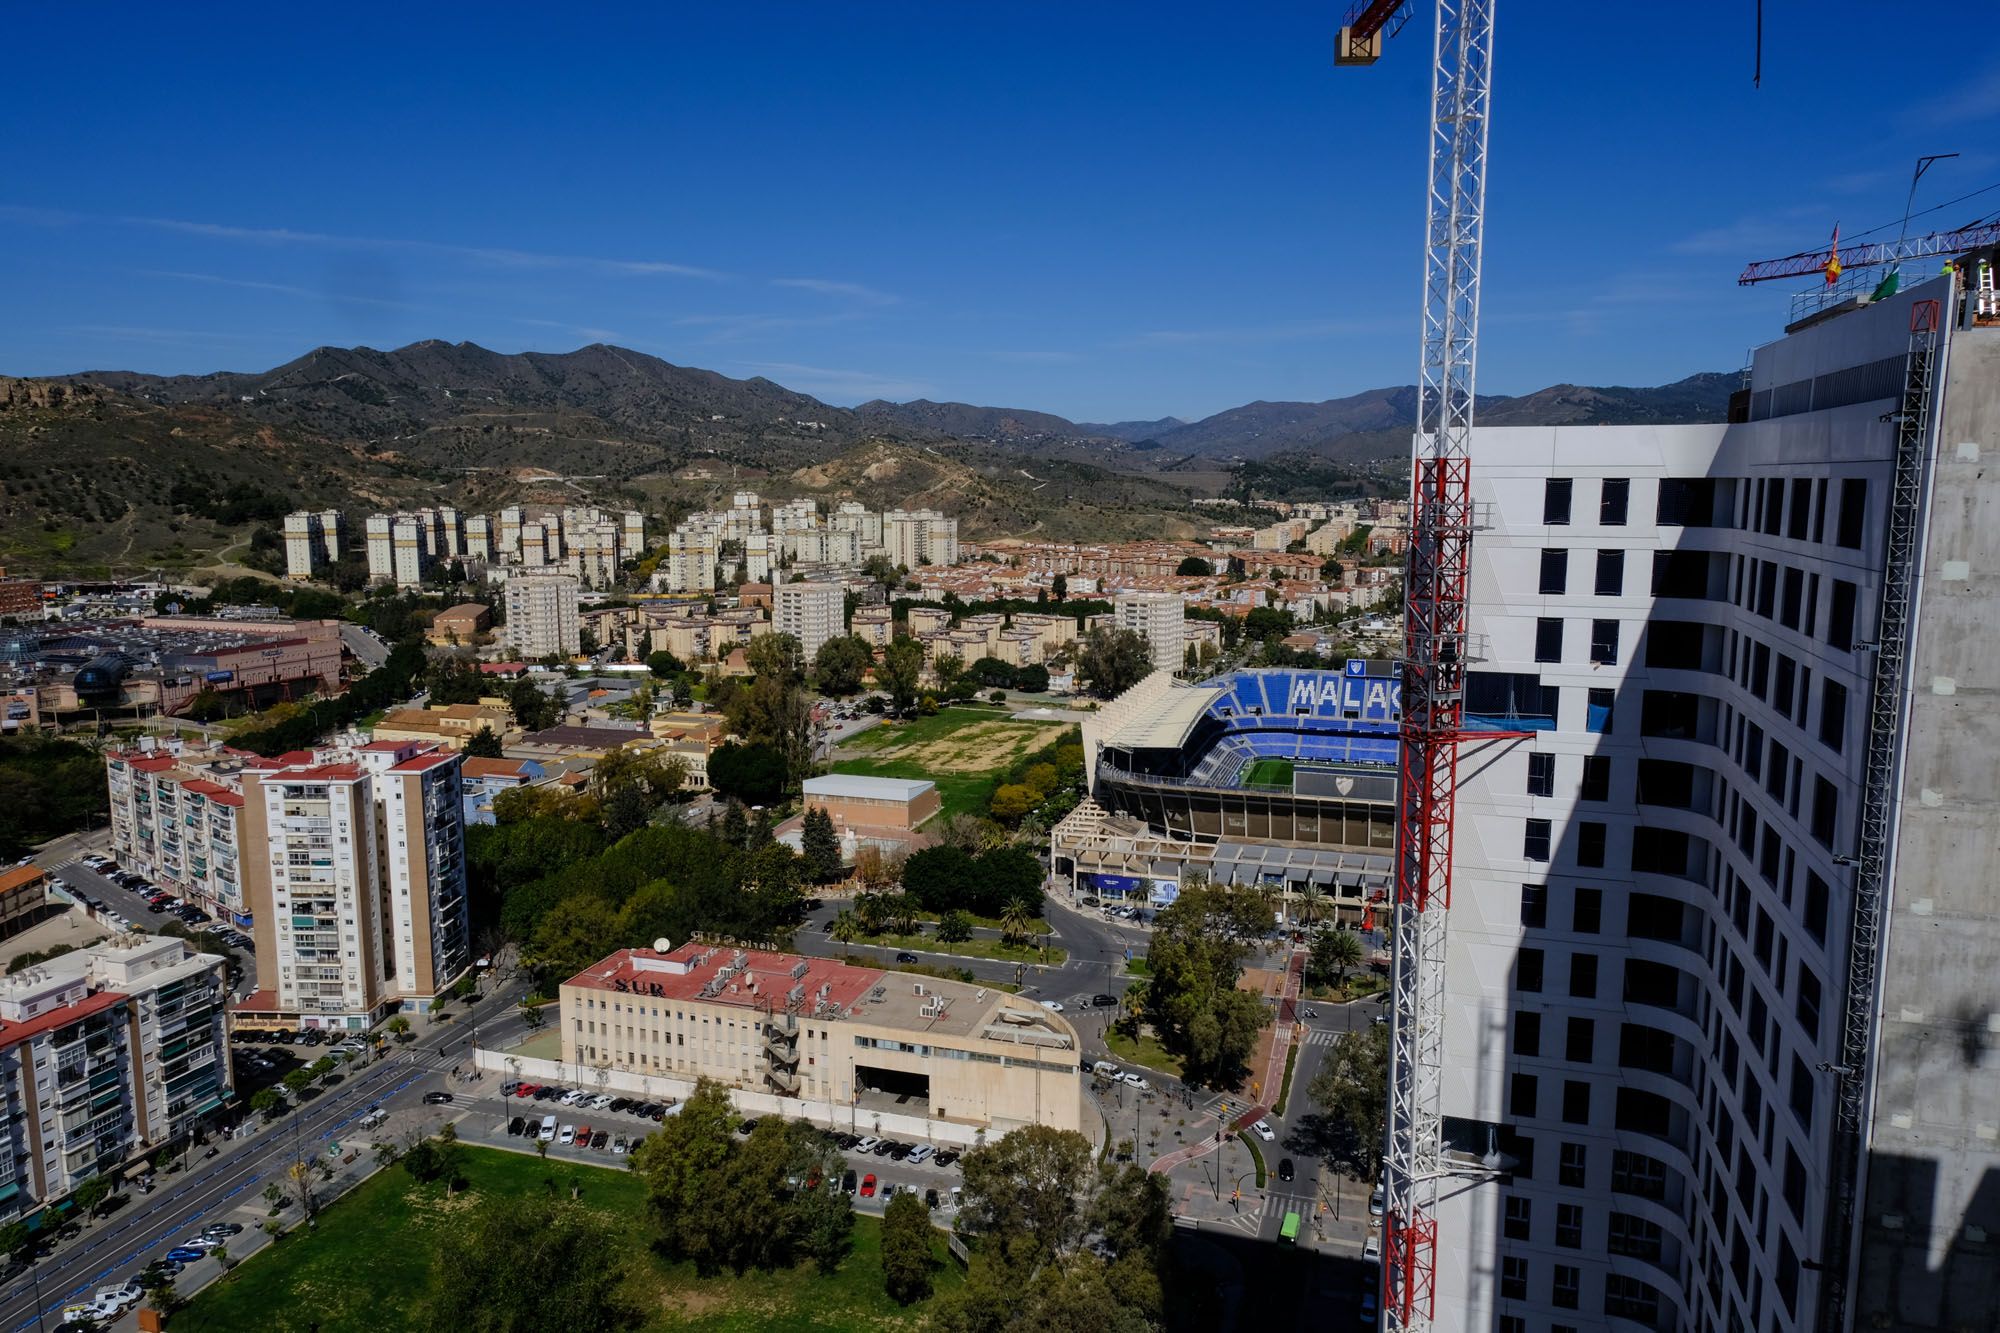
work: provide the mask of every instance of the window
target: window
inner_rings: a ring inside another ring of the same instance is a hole
[[[1613,730],[1614,692],[1609,689],[1590,689],[1587,695],[1586,720],[1586,730],[1595,734],[1608,734]]]
[[[1580,1188],[1585,1187],[1587,1170],[1587,1145],[1564,1141],[1560,1146],[1558,1183],[1563,1187]]]
[[[1515,974],[1515,989],[1525,993],[1540,993],[1543,988],[1544,954],[1542,950],[1523,948],[1517,952]]]
[[[1531,753],[1528,757],[1527,794],[1531,796],[1545,797],[1552,796],[1554,783],[1555,755],[1547,753]]]
[[[1580,799],[1593,802],[1605,802],[1609,800],[1611,761],[1608,756],[1594,755],[1584,757]]]
[[[1812,1072],[1800,1058],[1795,1055],[1792,1061],[1789,1096],[1790,1106],[1800,1125],[1809,1135],[1812,1131],[1815,1094]]]
[[[1590,1064],[1594,1056],[1594,1020],[1589,1018],[1571,1017],[1567,1020],[1565,1059],[1570,1063]]]
[[[1508,1114],[1515,1119],[1532,1119],[1537,1115],[1538,1093],[1538,1082],[1535,1075],[1524,1073],[1516,1073],[1511,1076],[1509,1093]]]
[[[1625,554],[1624,550],[1598,550],[1596,557],[1594,588],[1595,595],[1609,597],[1621,596],[1624,574]]]
[[[1578,953],[1571,956],[1569,994],[1575,998],[1593,998],[1597,995],[1598,961],[1596,954]]]
[[[1528,1266],[1526,1259],[1518,1256],[1502,1256],[1501,1293],[1502,1299],[1527,1300]]]
[[[1787,536],[1795,540],[1805,540],[1808,535],[1812,496],[1812,484],[1810,479],[1796,478],[1791,483],[1790,507],[1787,517]]]
[[[1786,1203],[1796,1221],[1804,1226],[1807,1188],[1807,1175],[1802,1161],[1791,1145],[1787,1143],[1782,1192]]]
[[[1602,821],[1583,821],[1578,824],[1578,837],[1576,859],[1578,866],[1588,868],[1601,868],[1605,863],[1605,854],[1607,827]]]
[[[1550,859],[1551,839],[1551,821],[1546,819],[1529,819],[1524,822],[1523,858],[1531,861],[1546,862]]]
[[[1795,1001],[1795,1015],[1809,1042],[1815,1044],[1819,1041],[1822,998],[1822,984],[1817,975],[1802,962],[1798,965],[1797,980],[1797,995]]]
[[[1539,1056],[1541,1015],[1538,1011],[1525,1011],[1516,1015],[1513,1045],[1513,1055],[1532,1058]]]
[[[1847,700],[1847,689],[1834,680],[1824,680],[1822,684],[1819,740],[1836,754],[1843,750]]]
[[[1558,663],[1562,660],[1563,620],[1557,617],[1542,617],[1537,619],[1535,643],[1535,661],[1542,663]]]
[[[1573,1309],[1579,1308],[1580,1280],[1580,1269],[1574,1266],[1555,1264],[1551,1292],[1551,1302],[1556,1308]]]
[[[1779,622],[1787,628],[1796,630],[1800,628],[1803,602],[1804,572],[1797,568],[1788,567],[1784,570],[1779,613]]]
[[[1545,885],[1522,885],[1521,922],[1524,928],[1541,929],[1546,927],[1547,917],[1547,889]]]
[[[1590,1117],[1591,1099],[1589,1082],[1580,1080],[1566,1080],[1563,1085],[1562,1110],[1562,1119],[1565,1123],[1583,1125],[1591,1123]]]
[[[1814,796],[1811,820],[1811,832],[1816,841],[1829,849],[1833,847],[1837,829],[1839,796],[1834,784],[1823,777],[1815,777]]]
[[[1612,619],[1594,619],[1592,623],[1590,650],[1590,659],[1595,665],[1614,665],[1618,662],[1619,622]]]
[[[1555,1243],[1559,1248],[1578,1249],[1582,1248],[1583,1209],[1580,1204],[1558,1204]]]
[[[1547,525],[1566,525],[1570,522],[1573,481],[1566,478],[1549,478],[1545,482],[1543,523]]]
[[[1857,549],[1861,548],[1865,518],[1867,483],[1865,479],[1848,478],[1841,481],[1835,543],[1842,548]]]
[[[1804,910],[1804,920],[1807,930],[1820,945],[1824,946],[1827,937],[1829,902],[1829,887],[1816,873],[1808,870]]]
[[[1579,887],[1574,892],[1572,912],[1572,931],[1581,934],[1598,934],[1601,928],[1602,890],[1591,887]]]
[[[1837,578],[1833,583],[1827,631],[1827,643],[1833,648],[1845,651],[1853,649],[1857,599],[1857,585]]]
[[[1541,551],[1539,591],[1542,595],[1563,595],[1566,591],[1568,553],[1567,549],[1549,548]]]
[[[1531,1237],[1532,1200],[1521,1196],[1507,1195],[1504,1202],[1503,1236],[1508,1239],[1526,1241]]]
[[[1627,523],[1630,489],[1630,479],[1607,479],[1601,482],[1599,523],[1606,526],[1622,526]]]

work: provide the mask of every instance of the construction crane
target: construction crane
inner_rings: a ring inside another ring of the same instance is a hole
[[[1463,713],[1473,512],[1470,463],[1489,114],[1493,0],[1435,0],[1435,12],[1420,385],[1405,584],[1405,643],[1392,936],[1390,1051],[1384,1163],[1385,1219],[1381,1307],[1387,1329],[1413,1331],[1431,1328],[1436,1298],[1437,1200],[1445,1174],[1441,1101],[1447,913],[1451,895],[1453,834]],[[1338,35],[1335,59],[1339,65],[1368,65],[1411,16],[1409,0],[1371,0],[1354,8]]]
[[[1961,253],[2000,242],[2000,219],[1992,219],[1966,228],[1886,243],[1852,247],[1843,251],[1837,246],[1749,264],[1738,279],[1739,285],[1751,285],[1762,282],[1828,272],[1836,258],[1840,267],[1832,272],[1897,263],[1904,260]]]

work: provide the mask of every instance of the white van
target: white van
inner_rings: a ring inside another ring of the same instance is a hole
[[[550,1142],[554,1140],[558,1131],[557,1117],[551,1114],[544,1117],[538,1133],[539,1140],[543,1142]]]
[[[1120,1067],[1114,1063],[1107,1060],[1101,1060],[1094,1063],[1091,1067],[1091,1072],[1095,1075],[1114,1081],[1119,1080],[1121,1072]]]

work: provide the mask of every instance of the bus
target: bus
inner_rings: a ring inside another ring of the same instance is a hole
[[[1282,1244],[1297,1245],[1302,1216],[1296,1211],[1288,1211],[1282,1225],[1279,1238]]]

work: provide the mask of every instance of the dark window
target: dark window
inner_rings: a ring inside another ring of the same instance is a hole
[[[1814,796],[1811,818],[1811,834],[1822,846],[1832,849],[1836,837],[1839,798],[1836,787],[1824,777],[1815,777]]]
[[[1551,1291],[1551,1302],[1556,1308],[1579,1309],[1580,1285],[1580,1268],[1573,1266],[1558,1264],[1554,1268]]]
[[[1518,1195],[1506,1195],[1504,1203],[1503,1233],[1506,1239],[1526,1241],[1531,1238],[1532,1200]]]
[[[1658,1201],[1666,1197],[1667,1168],[1664,1163],[1645,1154],[1623,1150],[1614,1150],[1612,1188],[1614,1192],[1624,1193]]]
[[[1541,1013],[1534,1011],[1525,1011],[1516,1015],[1513,1045],[1513,1054],[1520,1057],[1533,1058],[1540,1056]]]
[[[1816,873],[1808,870],[1804,910],[1804,920],[1807,930],[1819,944],[1824,945],[1827,937],[1829,900],[1829,887]]]
[[[1544,513],[1543,522],[1547,525],[1567,525],[1570,521],[1573,482],[1569,479],[1550,478],[1545,481]]]
[[[1555,1242],[1558,1247],[1579,1250],[1582,1246],[1583,1222],[1583,1209],[1581,1205],[1562,1203],[1557,1205],[1557,1217]]]
[[[1659,526],[1680,526],[1705,527],[1713,525],[1715,504],[1715,481],[1709,478],[1662,478],[1659,484],[1656,518]]]
[[[1585,801],[1602,802],[1609,800],[1611,762],[1608,756],[1594,755],[1584,757],[1580,798]]]
[[[1802,1060],[1794,1055],[1792,1063],[1790,1083],[1790,1105],[1800,1125],[1809,1135],[1812,1131],[1815,1094],[1812,1072]]]
[[[1805,478],[1796,478],[1791,483],[1790,507],[1787,517],[1787,535],[1794,540],[1805,540],[1808,535],[1811,506],[1812,482]]]
[[[1847,699],[1847,689],[1838,682],[1829,679],[1822,682],[1819,740],[1835,753],[1840,753],[1844,745]]]
[[[1833,648],[1845,651],[1853,648],[1857,598],[1857,585],[1845,580],[1835,579],[1832,588],[1826,641]]]
[[[1796,1151],[1787,1142],[1782,1194],[1794,1218],[1800,1225],[1804,1226],[1807,1188],[1807,1177],[1805,1168]]]
[[[1867,483],[1865,479],[1848,478],[1841,481],[1835,543],[1842,548],[1859,549],[1862,544],[1865,518]]]
[[[1796,1017],[1809,1042],[1817,1044],[1820,1033],[1822,994],[1822,984],[1817,975],[1802,962],[1798,966],[1795,1008]]]
[[[1618,662],[1619,622],[1613,619],[1594,619],[1592,623],[1590,654],[1591,662],[1602,665],[1614,665]]]
[[[1587,732],[1606,735],[1612,731],[1615,694],[1611,689],[1590,689],[1587,694],[1586,723]]]
[[[1509,1116],[1517,1120],[1534,1118],[1537,1114],[1538,1084],[1536,1076],[1524,1073],[1514,1073],[1510,1079]]]
[[[1590,1124],[1590,1085],[1587,1081],[1565,1080],[1563,1087],[1562,1118],[1566,1124]]]
[[[1528,1285],[1528,1265],[1525,1258],[1510,1256],[1502,1256],[1501,1293],[1502,1299],[1526,1300]]]
[[[1549,548],[1541,551],[1539,592],[1544,595],[1563,595],[1566,591],[1568,553],[1567,549]]]
[[[1523,948],[1517,952],[1515,989],[1527,993],[1540,993],[1543,987],[1544,956],[1542,950]]]
[[[1622,595],[1625,559],[1625,552],[1621,550],[1601,550],[1597,551],[1594,585],[1594,595],[1612,597]]]
[[[1614,1125],[1617,1130],[1641,1133],[1664,1139],[1670,1135],[1672,1123],[1672,1103],[1664,1096],[1632,1087],[1620,1087],[1615,1090]]]
[[[1773,674],[1772,705],[1781,716],[1788,718],[1793,714],[1797,675],[1797,665],[1792,658],[1781,653],[1776,658]]]
[[[1537,618],[1535,646],[1535,661],[1542,663],[1557,663],[1562,660],[1563,622],[1561,618],[1551,617]]]
[[[1803,599],[1804,575],[1801,569],[1788,567],[1784,570],[1779,612],[1779,620],[1784,627],[1795,630],[1800,628]]]
[[[1814,513],[1811,540],[1816,543],[1823,543],[1827,516],[1828,478],[1817,478],[1814,484]]]
[[[1764,490],[1764,508],[1759,530],[1765,534],[1775,536],[1781,534],[1785,490],[1783,481],[1773,480],[1767,483],[1759,481],[1759,486]]]
[[[1565,1048],[1565,1059],[1570,1063],[1590,1064],[1594,1057],[1594,1019],[1571,1016],[1567,1021]]]
[[[1528,757],[1527,794],[1531,796],[1547,797],[1553,794],[1555,764],[1555,755],[1547,753],[1531,753]]]
[[[1797,1313],[1799,1289],[1800,1261],[1788,1238],[1781,1232],[1779,1236],[1779,1250],[1775,1272],[1775,1283],[1787,1315],[1792,1316]]]
[[[1605,526],[1622,526],[1627,524],[1630,489],[1630,479],[1605,479],[1601,484],[1599,523]]]
[[[1579,887],[1574,892],[1572,908],[1572,931],[1582,934],[1597,934],[1601,931],[1602,908],[1602,890],[1592,887]]]
[[[1522,885],[1521,923],[1525,928],[1538,929],[1545,928],[1547,919],[1547,888],[1543,885]]]
[[[1523,857],[1531,861],[1546,862],[1550,859],[1551,837],[1551,821],[1546,819],[1529,819],[1524,823]]]
[[[1598,970],[1598,956],[1588,953],[1577,953],[1571,956],[1569,994],[1576,998],[1594,998],[1597,992]],[[1539,970],[1536,977],[1539,983]]]
[[[1604,823],[1596,821],[1581,821],[1578,825],[1578,837],[1576,859],[1578,866],[1588,868],[1601,868],[1605,863],[1605,854],[1607,827]]]
[[[1588,1154],[1586,1144],[1563,1142],[1560,1146],[1559,1173],[1558,1184],[1565,1187],[1578,1188],[1584,1187],[1586,1179]]]

